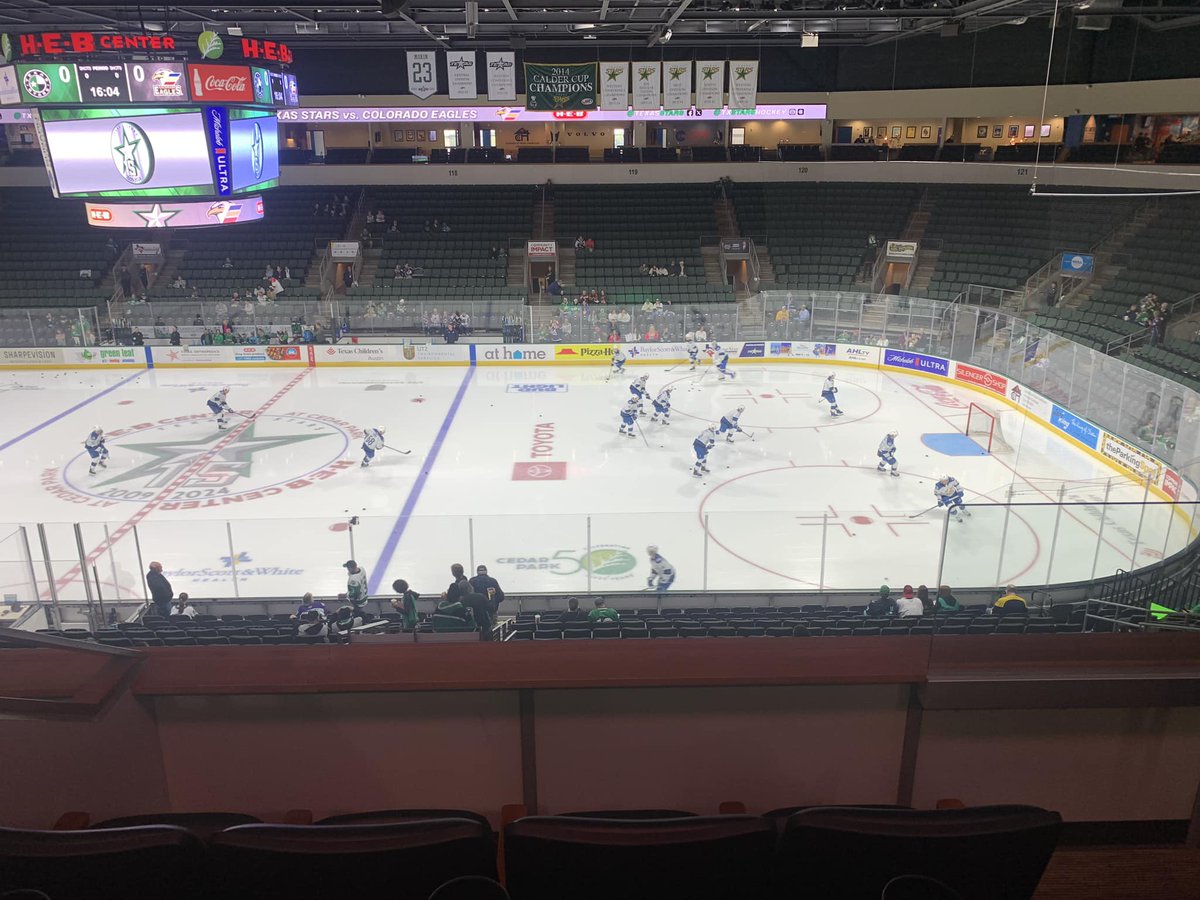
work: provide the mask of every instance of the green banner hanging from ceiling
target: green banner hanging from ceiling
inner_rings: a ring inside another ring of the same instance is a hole
[[[598,63],[592,62],[562,64],[528,63],[524,64],[526,87],[526,108],[530,110],[546,111],[559,110],[592,110],[596,108]]]

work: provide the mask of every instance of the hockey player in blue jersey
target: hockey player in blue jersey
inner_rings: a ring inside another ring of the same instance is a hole
[[[696,457],[692,472],[694,476],[699,477],[705,472],[709,472],[707,460],[710,450],[715,446],[717,429],[720,425],[709,425],[701,432],[693,442],[693,447]]]
[[[668,425],[671,411],[671,396],[673,388],[669,386],[663,388],[654,400],[652,405],[654,411],[651,417],[651,422],[658,422],[660,417],[663,425]]]
[[[898,432],[893,430],[885,435],[878,447],[877,454],[879,461],[877,468],[879,472],[888,471],[889,466],[891,476],[899,476],[898,467],[895,456],[896,446],[895,442]]]
[[[651,568],[651,572],[647,579],[647,586],[654,589],[658,592],[666,592],[675,579],[675,570],[667,560],[659,554],[658,547],[650,544],[647,549]]]
[[[687,342],[686,349],[690,365],[689,371],[695,371],[697,366],[700,349],[694,338],[689,338]]]
[[[630,437],[635,437],[635,427],[636,420],[639,414],[640,402],[636,396],[629,398],[624,407],[621,409],[620,414],[622,424],[619,429],[619,433],[626,434]]]
[[[839,408],[836,398],[837,388],[834,383],[835,379],[834,375],[830,374],[826,379],[821,390],[821,399],[830,404],[830,413],[831,417],[838,417],[843,415],[843,411]]]
[[[89,474],[96,474],[97,465],[106,468],[109,453],[105,445],[105,437],[101,426],[96,426],[88,436],[84,443],[85,448],[91,460]]]
[[[733,443],[733,434],[736,432],[744,433],[738,424],[741,416],[745,410],[745,406],[739,406],[733,411],[727,413],[721,417],[719,424],[719,429],[718,434],[725,434],[727,442]]]
[[[372,428],[368,427],[363,429],[364,439],[361,447],[364,452],[364,457],[361,463],[361,467],[367,467],[373,459],[377,451],[385,448],[385,428]]]
[[[946,475],[934,485],[934,489],[938,507],[944,506],[948,508],[950,518],[962,522],[966,521],[964,517],[971,515],[963,502],[963,491],[958,481],[952,475]]]
[[[638,400],[638,415],[644,415],[644,401],[648,399],[648,391],[646,386],[648,381],[648,375],[640,375],[631,384],[629,389],[634,398]]]
[[[227,401],[227,396],[230,390],[230,387],[223,387],[206,402],[208,407],[216,417],[216,421],[218,429],[222,430],[226,427],[227,423],[226,413],[230,411],[230,407]]]
[[[727,351],[720,349],[718,345],[714,345],[715,349],[714,364],[720,375],[722,381],[727,377],[732,378],[736,378],[736,373],[727,371],[727,367],[729,362],[729,355]]]
[[[613,374],[619,374],[623,373],[627,358],[626,354],[620,346],[616,346],[614,350],[612,358],[610,371],[608,377],[612,377]]]

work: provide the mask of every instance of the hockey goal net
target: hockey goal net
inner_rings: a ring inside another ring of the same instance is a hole
[[[965,434],[983,448],[987,453],[1010,452],[1013,448],[1005,439],[999,411],[971,402],[968,410]]]

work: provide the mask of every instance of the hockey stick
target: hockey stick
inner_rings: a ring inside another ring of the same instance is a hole
[[[226,411],[238,416],[246,419],[251,420],[255,418],[255,412],[245,413],[231,409],[226,410]]]
[[[941,504],[935,504],[935,505],[916,514],[907,517],[911,519],[916,518],[922,516],[935,509],[939,508]]]
[[[639,422],[635,416],[634,424],[639,434],[642,437],[648,449],[650,447],[649,442]]]
[[[743,429],[737,429],[742,433],[748,436],[752,441],[756,440],[756,435]]]
[[[412,450],[404,450],[392,447],[388,445],[384,444],[384,448],[392,451],[406,455],[411,454]]]

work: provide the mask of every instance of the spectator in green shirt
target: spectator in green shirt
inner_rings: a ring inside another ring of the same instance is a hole
[[[955,612],[959,612],[964,609],[958,600],[953,594],[949,585],[941,585],[938,590],[935,606],[937,613]]]
[[[588,615],[588,621],[593,624],[603,622],[618,622],[620,617],[618,612],[614,609],[607,606],[604,598],[600,597],[595,600],[595,608]]]

